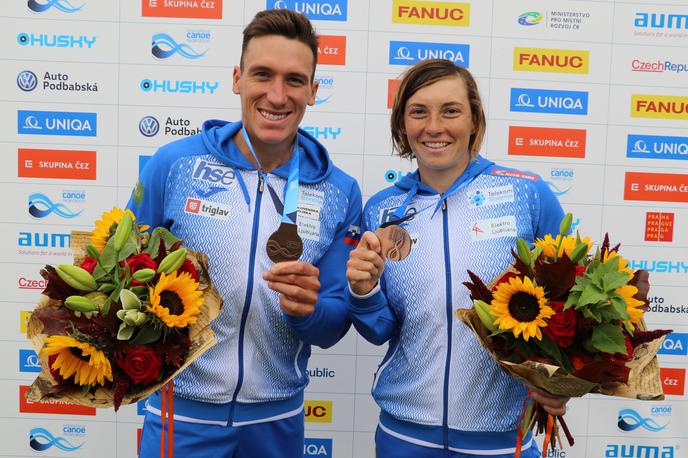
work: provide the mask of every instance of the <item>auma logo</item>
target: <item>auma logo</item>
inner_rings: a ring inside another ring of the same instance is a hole
[[[518,18],[518,24],[525,26],[533,26],[538,24],[542,22],[543,17],[541,13],[537,12],[528,12],[521,14]]]
[[[676,14],[656,13],[636,12],[634,22],[634,26],[639,28],[668,29],[688,29],[688,14]]]
[[[347,0],[312,0],[308,1],[288,0],[268,0],[266,4],[266,9],[290,9],[302,13],[312,20],[337,21],[347,21]]]
[[[305,438],[304,445],[304,458],[308,457],[331,458],[332,456],[332,439],[314,438]]]
[[[560,73],[589,74],[589,51],[585,50],[551,49],[514,47],[513,66],[513,70],[518,71],[551,72]]]
[[[70,14],[75,13],[81,10],[85,4],[79,6],[75,6],[68,0],[28,0],[27,7],[28,5],[29,10],[35,13],[42,13],[51,9],[54,8],[59,11]]]
[[[44,218],[54,213],[56,215],[66,219],[71,219],[79,216],[83,210],[75,212],[65,205],[61,203],[55,203],[48,197],[44,194],[40,193],[34,193],[29,196],[28,203],[28,213],[35,218]]]
[[[60,34],[48,34],[44,33],[38,34],[22,32],[17,35],[17,41],[19,45],[24,46],[56,48],[84,48],[91,49],[96,41],[96,36]]]
[[[59,233],[19,232],[18,241],[18,246],[23,247],[39,247],[62,248],[70,247],[71,233]]]
[[[65,438],[60,436],[55,436],[46,429],[44,428],[31,428],[29,435],[29,445],[33,450],[41,452],[49,449],[53,447],[65,452],[72,452],[80,449],[84,444],[75,445]]]
[[[400,0],[393,0],[392,23],[411,24],[436,25],[469,27],[470,19],[470,3],[464,3],[440,2],[430,1]]]
[[[219,85],[219,82],[184,80],[169,80],[143,79],[140,84],[140,89],[145,92],[160,93],[190,93],[195,94],[199,93],[204,94],[207,92],[210,94],[214,94]]]
[[[675,450],[679,446],[658,446],[650,445],[628,444],[607,444],[604,457],[609,458],[625,457],[630,458],[674,458],[675,454]]]
[[[688,356],[688,333],[672,333],[665,336],[658,354],[681,356]]]
[[[651,95],[645,94],[633,94],[631,97],[631,117],[688,120],[688,97],[684,96]]]
[[[151,116],[145,116],[140,120],[139,125],[139,130],[141,134],[147,137],[151,137],[156,135],[159,131],[160,126],[158,121],[155,117]]]
[[[169,35],[165,33],[160,33],[153,35],[151,52],[153,56],[159,59],[167,59],[177,54],[187,59],[194,60],[202,57],[206,54],[207,50],[200,52],[196,50],[187,43],[179,43]],[[208,38],[210,35],[208,31]]]
[[[38,358],[37,354],[34,350],[26,349],[19,349],[19,372],[41,372],[41,365]]]
[[[631,158],[652,159],[663,159],[688,160],[688,137],[666,136],[642,135],[637,135],[629,134],[627,138],[627,157]]]
[[[18,110],[17,115],[17,134],[46,135],[75,136],[95,137],[97,133],[97,113],[67,112],[24,110]]]
[[[27,92],[33,91],[36,87],[38,82],[36,75],[32,72],[27,70],[24,70],[18,74],[17,80],[17,85],[22,91]]]
[[[588,112],[588,93],[580,91],[547,90],[543,89],[518,88],[511,88],[510,99],[510,111],[520,112],[579,115],[586,115]]]
[[[627,432],[634,431],[639,428],[642,428],[651,432],[658,432],[663,430],[667,427],[669,423],[661,425],[651,418],[646,418],[642,416],[636,411],[632,409],[621,409],[618,414],[617,425],[619,430]]]
[[[467,68],[469,68],[470,46],[466,44],[442,43],[422,42],[400,41],[390,41],[389,46],[389,65],[413,65],[423,60],[432,59],[444,59],[451,60],[457,65]]]

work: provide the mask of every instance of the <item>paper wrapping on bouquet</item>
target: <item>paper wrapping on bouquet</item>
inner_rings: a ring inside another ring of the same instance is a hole
[[[471,328],[480,343],[503,369],[521,381],[527,386],[547,391],[555,395],[570,397],[580,397],[589,393],[597,393],[606,395],[649,400],[664,400],[657,356],[663,337],[636,346],[634,350],[634,358],[625,364],[631,370],[626,384],[617,382],[602,384],[589,381],[566,373],[557,366],[532,361],[528,361],[518,364],[500,360],[494,351],[490,331],[483,325],[474,309],[460,309],[455,312],[456,316]],[[646,324],[642,321],[637,328],[644,330]]]
[[[209,323],[218,315],[222,306],[222,298],[213,286],[208,273],[208,262],[206,254],[188,250],[187,257],[202,267],[199,271],[199,290],[203,291],[203,303],[195,323],[189,325],[190,348],[182,365],[164,380],[141,391],[123,396],[122,405],[134,403],[149,396],[181,372],[217,342]],[[39,402],[52,399],[91,407],[113,408],[113,392],[111,388],[100,387],[88,392],[68,392],[52,393],[52,388],[57,385],[50,373],[47,357],[40,357],[42,370],[25,395],[29,401]],[[73,231],[71,235],[71,245],[74,255],[74,264],[79,265],[85,257],[85,248],[90,242],[91,232]],[[32,312],[27,327],[27,335],[32,342],[38,355],[43,346],[46,334],[42,334],[43,324]],[[34,312],[45,307],[61,307],[61,302],[42,295]]]

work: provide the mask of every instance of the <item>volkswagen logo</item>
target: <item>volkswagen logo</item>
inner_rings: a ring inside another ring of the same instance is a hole
[[[32,91],[36,88],[37,84],[37,77],[32,71],[24,71],[20,72],[17,78],[17,83],[19,88],[23,91],[28,92]]]
[[[151,116],[145,116],[140,120],[139,125],[139,130],[141,134],[147,137],[151,137],[156,135],[159,130],[159,122],[155,117]]]

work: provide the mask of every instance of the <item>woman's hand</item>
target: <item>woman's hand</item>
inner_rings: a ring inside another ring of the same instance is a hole
[[[366,231],[362,236],[358,245],[355,249],[351,251],[347,265],[346,276],[352,291],[358,295],[364,295],[370,292],[378,283],[384,269],[384,261],[381,255],[381,246],[380,241],[376,235],[372,232]]]

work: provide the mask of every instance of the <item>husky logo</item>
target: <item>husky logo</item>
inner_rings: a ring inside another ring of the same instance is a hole
[[[380,224],[381,224],[396,220],[401,218],[396,217],[395,214],[396,210],[400,207],[391,207],[380,210]],[[402,217],[410,217],[404,221],[408,222],[413,220],[417,211],[416,207],[408,207]],[[415,215],[413,216],[409,216],[410,215]]]

